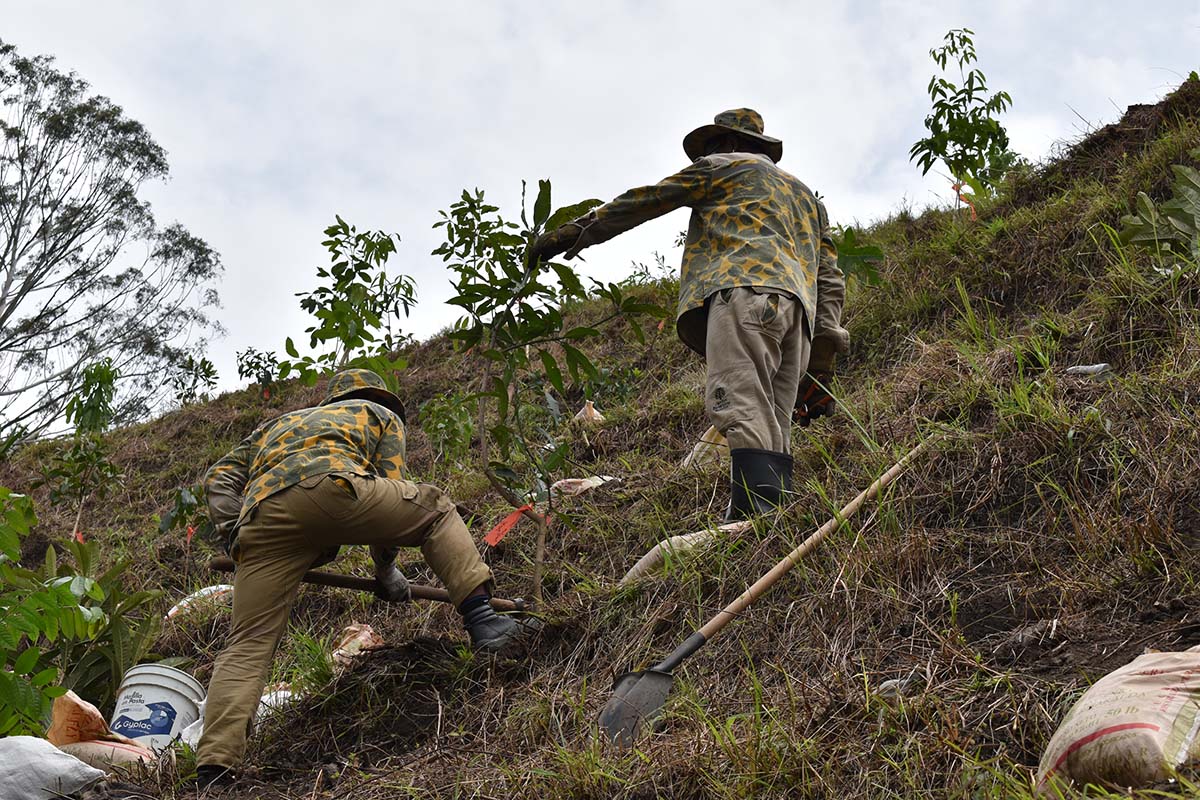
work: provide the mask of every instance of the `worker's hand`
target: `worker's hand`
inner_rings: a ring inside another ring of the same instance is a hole
[[[817,371],[807,373],[800,382],[794,414],[794,421],[802,427],[807,427],[811,421],[823,416],[832,416],[836,411],[836,402],[828,390],[833,377],[832,372]]]
[[[527,251],[527,265],[532,266],[539,262],[547,262],[567,249],[569,242],[563,226],[553,231],[544,233],[537,237]]]
[[[408,581],[398,568],[393,564],[381,572],[377,570],[375,595],[380,599],[391,602],[406,602],[410,600],[410,591]]]

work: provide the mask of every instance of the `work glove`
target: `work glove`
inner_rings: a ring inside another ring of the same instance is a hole
[[[823,371],[811,371],[806,373],[800,384],[793,419],[802,427],[807,427],[811,421],[823,416],[832,416],[836,411],[836,402],[828,390],[834,373]]]
[[[406,602],[410,600],[409,582],[394,564],[388,566],[385,570],[376,572],[376,581],[375,596],[382,600],[390,602]]]
[[[562,236],[557,235],[559,228],[556,231],[545,233],[537,237],[527,251],[527,264],[532,266],[539,262],[546,263],[567,249],[567,244]]]
[[[545,263],[566,251],[576,243],[580,236],[582,228],[577,222],[568,222],[551,231],[544,233],[537,237],[527,250],[527,265],[533,265],[539,261]],[[573,252],[568,258],[574,257]]]

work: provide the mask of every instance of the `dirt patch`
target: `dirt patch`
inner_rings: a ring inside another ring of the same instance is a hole
[[[1013,201],[1016,206],[1031,205],[1061,192],[1080,179],[1107,181],[1123,167],[1128,157],[1139,153],[1160,136],[1166,127],[1177,124],[1181,120],[1193,120],[1200,116],[1200,80],[1188,79],[1160,103],[1131,105],[1118,122],[1107,125],[1087,135],[1068,149],[1062,157],[1053,161],[1019,184],[1014,192]]]

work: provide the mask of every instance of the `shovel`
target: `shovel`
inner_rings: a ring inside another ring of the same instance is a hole
[[[372,593],[376,587],[375,581],[370,579],[311,570],[304,574],[302,582],[311,584],[353,589]],[[410,598],[415,599],[428,600],[446,603],[451,603],[451,598],[446,590],[418,584],[410,584]],[[529,605],[521,598],[510,600],[499,598],[492,598],[490,602],[492,608],[498,611],[512,611],[523,612],[529,610]],[[214,571],[231,573],[235,571],[235,563],[229,557],[218,557],[210,560],[209,567]]]
[[[770,589],[785,574],[860,508],[868,500],[872,499],[930,445],[934,436],[917,446],[862,492],[744,592],[674,650],[661,662],[648,670],[626,673],[616,680],[612,696],[602,711],[599,720],[600,727],[611,741],[622,747],[632,747],[642,728],[652,722],[661,710],[673,684],[672,671],[693,654]]]

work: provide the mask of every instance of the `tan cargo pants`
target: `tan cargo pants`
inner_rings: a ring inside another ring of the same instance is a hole
[[[492,580],[492,572],[482,561],[467,528],[449,498],[433,485],[336,473],[308,479],[262,501],[239,531],[233,555],[238,564],[234,579],[233,621],[227,645],[216,661],[205,710],[205,727],[199,746],[199,764],[235,767],[243,760],[247,736],[302,577],[324,551],[338,545],[419,546],[426,561],[445,586],[456,606],[481,584]]]
[[[749,448],[790,454],[792,417],[800,381],[806,371],[811,347],[802,304],[790,295],[749,287],[739,287],[716,292],[709,301],[706,335],[706,409],[711,423],[727,437],[730,449]]]

